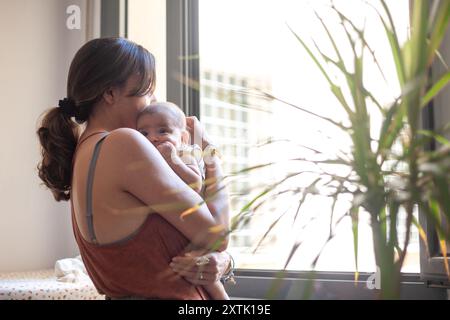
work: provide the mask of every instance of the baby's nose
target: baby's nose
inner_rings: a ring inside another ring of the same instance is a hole
[[[158,142],[159,141],[159,137],[157,136],[151,136],[150,139],[151,142],[154,143]]]

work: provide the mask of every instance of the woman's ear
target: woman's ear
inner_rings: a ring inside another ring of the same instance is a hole
[[[186,130],[185,129],[182,133],[182,135],[181,139],[183,144],[189,144],[190,136],[189,132]]]
[[[104,91],[103,95],[103,99],[109,104],[113,104],[115,99],[115,93],[113,88],[108,88],[108,89]]]

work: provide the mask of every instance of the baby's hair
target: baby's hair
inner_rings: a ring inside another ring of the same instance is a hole
[[[154,102],[156,103],[152,103],[144,108],[138,115],[138,119],[143,116],[146,115],[151,115],[157,113],[169,111],[174,117],[177,121],[177,123],[181,129],[185,129],[186,127],[186,118],[184,113],[181,109],[180,107],[173,103],[169,102]]]

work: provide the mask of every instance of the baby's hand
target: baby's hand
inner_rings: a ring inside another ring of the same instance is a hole
[[[164,142],[157,146],[157,148],[158,150],[164,158],[168,161],[169,159],[173,161],[174,159],[175,161],[176,153],[176,149],[174,145],[168,142]]]

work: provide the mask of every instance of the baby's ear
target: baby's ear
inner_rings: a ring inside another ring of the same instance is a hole
[[[189,132],[186,130],[185,129],[182,133],[182,135],[181,139],[183,144],[189,144],[190,136]]]

